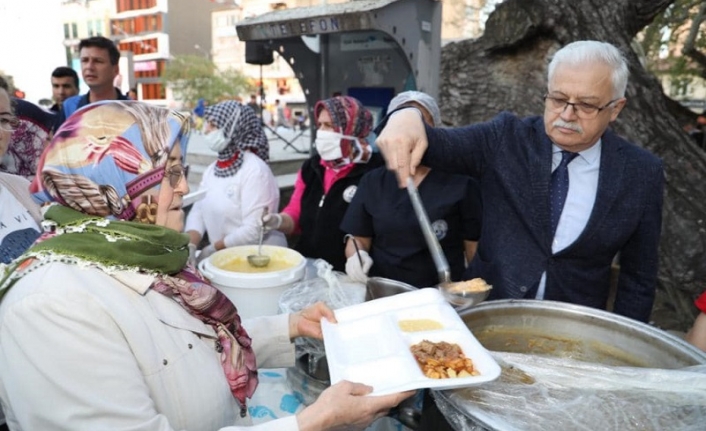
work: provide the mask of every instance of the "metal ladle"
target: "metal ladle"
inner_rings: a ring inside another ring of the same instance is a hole
[[[440,282],[438,288],[447,301],[459,311],[473,306],[485,300],[489,294],[489,290],[478,292],[458,292],[452,287],[457,283],[451,282],[450,275],[450,267],[437,238],[431,226],[416,186],[412,177],[408,177],[407,188],[413,207],[434,262],[436,266]]]
[[[261,250],[262,246],[265,228],[264,220],[263,222],[262,220],[259,236],[258,248],[257,255],[248,255],[247,260],[250,265],[257,268],[266,267],[270,262],[270,256],[263,255]],[[266,215],[268,211],[266,206],[263,211],[262,218]]]

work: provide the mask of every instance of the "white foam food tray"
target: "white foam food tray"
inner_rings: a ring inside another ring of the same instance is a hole
[[[186,207],[204,198],[206,194],[207,190],[208,189],[200,189],[200,190],[190,193],[184,196],[182,202],[182,207]]]
[[[331,384],[344,380],[367,384],[374,388],[372,395],[381,395],[422,388],[447,389],[477,385],[494,380],[500,375],[501,370],[498,364],[472,334],[457,313],[446,301],[437,289],[426,288],[420,290],[387,297],[335,310],[337,324],[322,320],[322,328]],[[410,350],[411,346],[425,340],[439,342],[443,341],[458,344],[465,356],[471,359],[480,375],[476,376],[438,379],[429,378],[425,376]],[[412,332],[405,332],[400,329],[399,320],[430,319],[442,324],[442,329]]]

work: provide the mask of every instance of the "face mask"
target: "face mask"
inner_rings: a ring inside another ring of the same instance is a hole
[[[209,148],[217,153],[225,149],[229,142],[225,135],[221,129],[217,129],[207,134],[204,138]]]
[[[218,128],[205,135],[205,139],[207,144],[211,150],[218,153],[225,149],[230,142],[230,138],[228,138],[222,129]],[[237,111],[232,121],[229,131],[228,136],[232,137],[235,130],[235,127],[238,123],[241,111]]]
[[[356,142],[357,138],[340,134],[332,131],[321,130],[317,132],[315,144],[317,151],[323,160],[331,161],[343,158],[341,146],[341,140],[344,139],[351,140]]]

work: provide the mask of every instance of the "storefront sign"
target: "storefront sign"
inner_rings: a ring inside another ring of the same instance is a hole
[[[157,63],[154,61],[146,61],[142,62],[138,62],[134,63],[134,71],[136,72],[140,72],[153,71],[157,69]]]

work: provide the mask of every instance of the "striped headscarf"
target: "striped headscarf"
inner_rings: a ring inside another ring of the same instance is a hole
[[[241,151],[251,151],[267,163],[269,159],[269,144],[262,128],[260,120],[251,108],[236,101],[229,100],[205,108],[204,118],[214,124],[218,129],[222,130],[229,142],[225,149],[219,152],[215,170],[215,175],[219,177],[228,177],[236,174],[242,163]]]
[[[366,138],[372,129],[373,123],[372,114],[367,110],[358,99],[348,96],[337,96],[332,98],[321,100],[316,103],[314,109],[314,118],[317,123],[321,112],[325,109],[329,112],[335,131],[344,135],[357,137],[359,139],[355,143],[349,140],[342,140],[341,145],[343,160],[349,163],[367,163],[372,152]],[[335,169],[340,169],[342,164],[335,161],[324,163]]]
[[[30,188],[33,198],[39,203],[56,202],[74,209],[84,214],[115,219],[132,220],[140,203],[136,198],[149,189],[158,189],[164,176],[169,154],[174,145],[181,145],[182,157],[186,158],[186,146],[190,129],[188,119],[177,112],[135,101],[104,101],[88,105],[75,113],[58,129],[55,136],[43,153],[38,165],[38,172]]]

